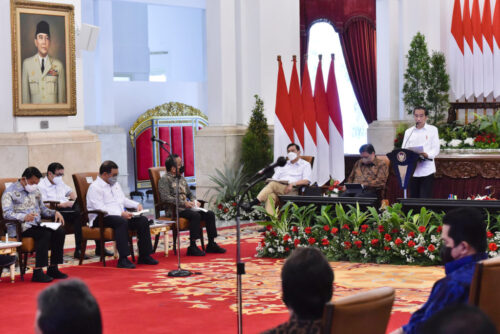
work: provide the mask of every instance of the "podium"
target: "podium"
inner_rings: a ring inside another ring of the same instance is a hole
[[[407,189],[409,181],[415,170],[420,155],[410,150],[406,149],[396,149],[391,152],[387,154],[393,168],[395,174],[399,182],[400,187],[404,190],[404,198],[407,198]]]

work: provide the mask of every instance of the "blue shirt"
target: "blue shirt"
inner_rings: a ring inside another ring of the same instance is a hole
[[[487,258],[487,253],[478,253],[450,262],[445,265],[445,269],[446,277],[439,280],[434,284],[427,302],[411,316],[409,323],[403,327],[404,333],[409,334],[418,333],[418,326],[424,322],[438,311],[451,304],[464,303],[468,302],[470,286],[474,273],[476,262]]]
[[[30,193],[27,192],[21,183],[17,181],[8,186],[4,192],[1,199],[4,219],[9,219],[22,221],[22,230],[23,232],[33,226],[40,224],[42,217],[47,218],[51,218],[55,216],[55,211],[47,208],[42,201],[42,196],[40,190],[38,189]],[[7,229],[10,237],[16,237],[16,229],[14,224],[8,224]],[[38,214],[33,221],[29,222],[24,221],[25,216],[31,213]]]

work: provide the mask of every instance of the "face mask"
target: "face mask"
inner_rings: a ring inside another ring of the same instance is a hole
[[[39,187],[35,184],[28,184],[24,187],[25,189],[28,193],[31,193],[37,190],[38,188]]]
[[[452,256],[452,254],[451,253],[453,248],[451,247],[444,246],[444,244],[443,244],[440,249],[440,254],[443,265],[444,265],[455,260]]]
[[[113,176],[108,178],[108,183],[112,186],[116,184],[117,180],[117,176]]]
[[[52,182],[56,185],[59,185],[63,183],[62,176],[55,176],[52,181],[54,181]]]
[[[290,162],[291,161],[292,161],[296,159],[297,158],[297,154],[294,152],[288,152],[287,156]]]

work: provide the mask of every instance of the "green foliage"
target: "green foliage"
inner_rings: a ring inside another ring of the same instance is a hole
[[[431,123],[437,124],[444,119],[446,111],[449,107],[449,97],[448,92],[450,88],[449,81],[449,76],[446,72],[446,62],[444,54],[440,52],[433,52],[430,61],[431,67],[429,72],[428,81],[427,102],[433,112]]]
[[[216,185],[215,190],[217,194],[215,201],[217,203],[221,203],[233,201],[237,201],[237,198],[241,192],[244,186],[247,181],[247,177],[243,172],[243,165],[237,170],[230,168],[226,165],[223,172],[218,169],[215,169],[215,175],[209,176],[209,179]]]
[[[412,114],[414,108],[420,106],[429,109],[430,121],[433,124],[437,124],[444,119],[444,116],[449,106],[449,100],[448,92],[450,87],[449,82],[449,76],[446,72],[446,61],[443,53],[438,52],[434,52],[429,56],[424,35],[419,32],[415,36],[412,41],[407,56],[408,62],[408,66],[404,76],[405,82],[403,88],[403,100],[408,114]]]
[[[272,162],[272,153],[271,144],[269,136],[269,131],[266,118],[264,114],[264,106],[263,102],[258,95],[255,95],[255,106],[252,113],[246,133],[242,140],[242,144],[241,161],[245,167],[243,170],[246,175],[253,175],[264,166],[265,166]]]
[[[415,107],[420,106],[428,108],[429,107],[426,100],[428,85],[430,66],[430,60],[425,39],[425,36],[418,32],[413,39],[410,45],[410,48],[406,57],[408,61],[407,71],[404,75],[405,82],[403,88],[404,95],[403,100],[408,114],[412,114]]]
[[[475,113],[475,115],[480,123],[480,125],[479,130],[484,133],[494,134],[495,136],[500,137],[500,111],[496,111],[493,115],[480,115]]]

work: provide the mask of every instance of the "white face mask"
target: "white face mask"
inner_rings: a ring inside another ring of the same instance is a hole
[[[297,154],[294,152],[289,152],[288,151],[287,156],[290,162],[291,161],[292,161],[296,159],[297,158]]]
[[[24,187],[25,189],[28,193],[31,193],[37,190],[38,188],[39,187],[35,184],[28,184]]]
[[[63,183],[62,176],[55,176],[52,181],[54,181],[52,182],[56,185],[59,185]]]

